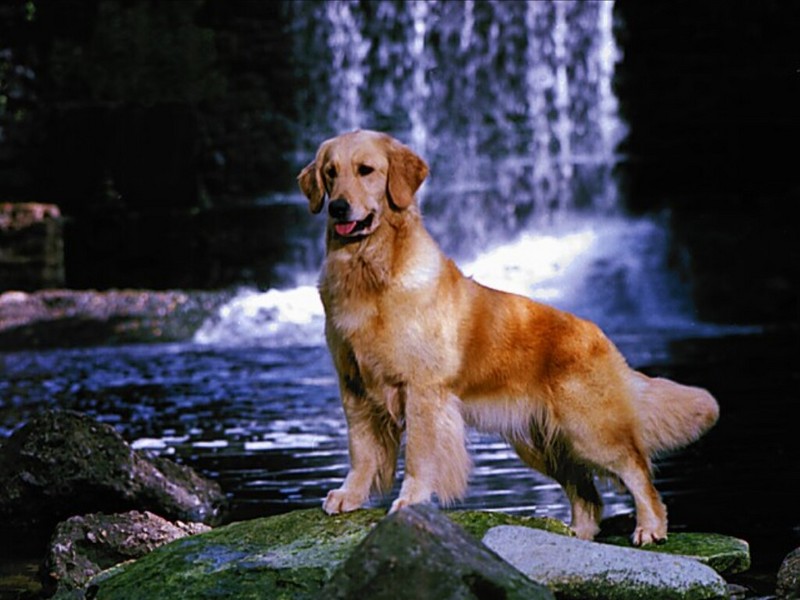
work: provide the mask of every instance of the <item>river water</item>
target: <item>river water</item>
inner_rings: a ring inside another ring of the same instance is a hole
[[[135,447],[163,454],[191,466],[220,483],[233,502],[231,519],[236,520],[285,512],[294,508],[318,506],[328,490],[339,485],[347,470],[346,428],[333,371],[326,349],[322,345],[231,346],[195,343],[3,353],[0,357],[4,377],[0,381],[0,426],[5,436],[38,410],[56,407],[81,411],[113,425]],[[645,371],[708,387],[719,398],[722,419],[706,437],[687,449],[657,461],[656,484],[669,508],[671,530],[714,531],[742,537],[752,544],[754,568],[776,571],[779,559],[800,543],[800,526],[795,509],[800,498],[800,475],[793,412],[800,373],[796,364],[798,337],[785,332],[728,331],[717,335],[652,330],[611,335],[632,365]],[[504,442],[493,436],[473,432],[468,439],[474,463],[467,497],[457,506],[497,510],[569,520],[569,506],[559,486],[524,466]],[[602,486],[606,517],[633,511],[630,497],[612,487]],[[375,506],[388,506],[389,498],[372,500]]]

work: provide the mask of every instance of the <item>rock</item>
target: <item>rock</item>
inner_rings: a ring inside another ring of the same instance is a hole
[[[211,591],[219,598],[286,598],[316,600],[324,583],[335,569],[386,513],[379,510],[363,510],[343,515],[328,516],[320,509],[310,509],[222,526],[207,533],[177,541],[162,547],[132,563],[121,565],[98,577],[87,588],[87,596],[98,599],[157,598],[164,600],[211,597]]]
[[[54,204],[31,203],[6,203],[0,203],[0,290],[8,289],[27,290],[63,286],[65,279],[63,223],[59,208]]]
[[[682,533],[670,533],[667,541],[661,544],[644,546],[641,550],[684,556],[694,559],[709,566],[722,575],[729,575],[744,572],[750,568],[750,560],[749,545],[746,541],[729,536],[711,533]],[[633,547],[629,537],[618,536],[600,537],[599,542],[625,547]]]
[[[561,598],[584,600],[594,598],[632,599],[646,598],[650,600],[673,599],[686,600],[727,597],[726,582],[712,568],[689,558],[585,541],[527,528],[511,526],[499,526],[488,531],[483,540],[484,544],[533,580],[548,586]]]
[[[797,548],[788,554],[784,559],[778,571],[776,585],[776,595],[782,600],[795,600],[800,599],[800,548]]]
[[[218,597],[239,598],[285,598],[317,600],[324,584],[357,546],[386,515],[385,511],[377,509],[361,510],[341,515],[328,516],[320,509],[305,509],[285,514],[226,525],[200,535],[180,540],[159,548],[134,562],[121,565],[99,576],[90,584],[88,593],[97,599],[154,598],[161,600],[208,597],[211,589]],[[477,530],[498,518],[506,523],[551,527],[552,521],[501,515],[486,518],[478,511],[459,511],[451,513]]]
[[[109,515],[98,513],[73,517],[59,524],[51,540],[44,567],[47,579],[46,587],[60,595],[84,587],[87,582],[102,571],[127,560],[136,559],[171,541],[210,530],[209,526],[197,523],[170,522],[150,512],[131,511],[126,513]]]
[[[152,459],[133,450],[112,427],[72,411],[44,411],[14,433],[0,449],[0,533],[4,540],[17,540],[30,546],[43,545],[58,522],[72,516],[94,512],[122,512],[133,509],[149,510],[168,519],[214,523],[218,522],[227,501],[218,484],[201,477],[191,469],[162,459]]]
[[[0,294],[0,349],[16,350],[30,348],[64,347],[181,341],[189,340],[208,317],[216,313],[218,307],[228,299],[232,292],[201,292],[133,290],[112,290],[102,291],[57,289],[30,293],[12,291]]]
[[[321,592],[321,597],[332,599],[353,600],[364,598],[393,600],[401,589],[403,597],[422,599],[490,598],[547,599],[555,598],[550,590],[528,579],[448,519],[434,507],[421,505],[406,508],[388,516],[369,534],[331,578]]]
[[[480,540],[491,528],[503,525],[513,525],[537,529],[572,537],[575,535],[572,529],[562,520],[548,517],[534,517],[511,515],[505,513],[494,511],[466,510],[453,510],[445,513],[449,519],[466,530],[472,536]]]

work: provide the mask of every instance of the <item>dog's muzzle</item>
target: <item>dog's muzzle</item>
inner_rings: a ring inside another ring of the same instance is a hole
[[[334,230],[336,234],[342,237],[350,237],[358,235],[362,233],[368,233],[373,222],[374,215],[371,213],[361,220],[349,220],[351,209],[350,204],[345,200],[340,198],[330,202],[328,210],[330,216],[334,221]]]

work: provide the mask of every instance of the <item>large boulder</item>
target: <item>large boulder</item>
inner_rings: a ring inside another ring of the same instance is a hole
[[[713,599],[727,597],[726,581],[710,567],[691,558],[591,542],[515,526],[500,526],[489,530],[482,540],[486,545],[530,578],[547,586],[556,592],[559,598],[579,600],[598,598],[619,600],[647,598],[651,600],[690,600]]]
[[[323,588],[321,597],[333,600],[359,600],[363,598],[393,600],[399,596],[424,600],[475,598],[498,598],[535,600],[555,598],[549,589],[530,580],[496,555],[433,507],[422,505],[402,509],[383,520],[359,545]]]
[[[782,600],[796,600],[800,599],[800,547],[791,552],[784,558],[777,574],[776,589],[777,596]]]
[[[158,598],[162,600],[209,597],[250,598],[313,600],[320,598],[321,589],[336,570],[386,515],[385,511],[376,509],[361,510],[341,515],[329,516],[320,509],[306,509],[280,515],[225,525],[206,533],[173,542],[130,564],[124,564],[101,575],[87,588],[87,596],[99,599]],[[445,513],[479,539],[488,528],[500,524],[512,524],[561,530],[566,529],[555,520],[518,517],[497,513],[483,513],[476,510]]]
[[[43,411],[14,433],[0,449],[0,536],[9,542],[43,546],[57,523],[72,516],[96,512],[114,513],[137,509],[150,511],[168,519],[213,524],[218,523],[227,500],[218,484],[202,477],[191,469],[161,458],[152,459],[132,449],[110,425],[100,423],[87,416],[72,411]]]
[[[138,558],[171,541],[210,530],[209,526],[199,523],[170,522],[150,512],[131,511],[126,513],[109,515],[98,513],[73,517],[59,524],[51,540],[44,566],[46,578],[46,588],[60,596],[64,596],[73,590],[81,589],[97,574],[122,562]]]
[[[325,585],[339,569],[344,569],[348,558],[386,516],[384,510],[372,509],[331,516],[316,508],[222,526],[205,533],[172,542],[133,562],[120,565],[100,575],[86,588],[87,597],[118,600],[145,598],[173,599],[214,597],[310,600],[320,598]],[[455,511],[443,513],[477,539],[506,525],[563,532],[556,537],[568,541],[579,541],[568,535],[566,526],[551,519],[526,518],[494,512],[470,511]],[[687,561],[710,581],[713,593],[724,590],[724,583],[709,568],[694,560],[663,554],[666,565]],[[555,548],[547,545],[550,560],[567,564],[574,552],[573,547]],[[609,598],[658,597],[647,595],[619,595],[620,586],[609,584],[600,588],[600,596]],[[467,576],[466,586],[474,592],[495,590],[493,584],[482,585],[483,578]],[[586,542],[592,547],[601,546],[604,552],[622,551],[650,557],[657,553]],[[403,595],[415,581],[409,576],[398,584]],[[520,542],[508,539],[508,548],[494,550],[500,556]],[[683,597],[683,591],[667,590],[662,597]],[[428,540],[431,546],[449,547],[447,541]],[[423,572],[427,554],[419,553],[419,563]],[[520,553],[530,553],[531,549],[523,544]],[[673,533],[669,538],[679,538],[685,534]]]

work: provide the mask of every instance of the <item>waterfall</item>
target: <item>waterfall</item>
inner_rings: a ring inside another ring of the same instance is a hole
[[[310,155],[320,140],[353,128],[385,129],[412,146],[431,165],[431,176],[423,192],[429,225],[447,252],[466,253],[465,238],[478,248],[493,240],[583,212],[594,214],[616,212],[619,202],[612,171],[616,161],[615,148],[625,132],[611,87],[614,63],[620,57],[612,33],[613,2],[530,1],[492,0],[383,2],[333,1],[288,3],[298,35],[295,52],[305,56],[312,91],[304,108],[300,153]],[[493,214],[491,223],[479,215]]]
[[[353,0],[285,2],[292,21],[298,67],[308,87],[298,90],[298,170],[312,155],[321,140],[354,128],[385,130],[408,144],[430,164],[431,174],[419,193],[427,226],[446,252],[455,257],[466,273],[495,286],[517,291],[599,321],[605,328],[674,327],[676,322],[692,323],[687,291],[669,267],[669,238],[664,220],[625,218],[614,173],[617,146],[626,133],[612,88],[614,65],[621,55],[613,35],[613,1],[415,0],[405,2]],[[226,333],[202,333],[203,340],[224,339]],[[274,318],[282,312],[271,308],[254,312]]]

